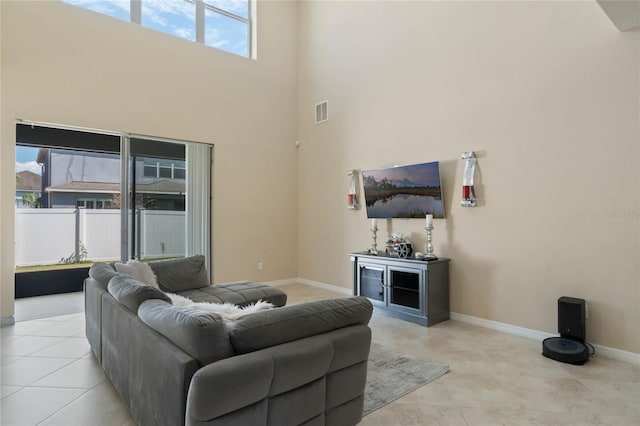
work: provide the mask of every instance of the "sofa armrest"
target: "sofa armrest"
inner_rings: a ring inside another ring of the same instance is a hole
[[[361,420],[364,389],[366,381],[366,363],[369,353],[372,332],[367,325],[354,325],[280,345],[214,362],[198,370],[192,378],[187,398],[186,426],[255,424],[281,426],[302,424],[311,420],[323,419],[322,424],[354,425]]]
[[[107,293],[106,289],[96,280],[92,278],[86,278],[84,282],[85,324],[85,334],[94,355],[100,363],[102,360],[102,295]]]
[[[96,262],[90,267],[89,272],[89,277],[95,281],[102,289],[107,290],[108,283],[115,275],[123,275],[116,271],[111,265],[101,262]]]
[[[143,323],[136,314],[118,302],[106,292],[103,298],[103,317],[102,364],[106,374],[121,397],[126,402],[133,417],[138,425],[169,426],[180,426],[184,424],[187,392],[192,377],[199,367],[198,362],[163,336]]]

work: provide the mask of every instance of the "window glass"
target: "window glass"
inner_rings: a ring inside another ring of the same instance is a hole
[[[162,166],[159,170],[159,177],[162,178],[171,178],[171,168],[163,167]]]
[[[174,168],[174,178],[177,179],[185,179],[185,169]]]
[[[204,3],[233,14],[247,19],[249,18],[249,2],[245,0],[204,0]]]
[[[150,165],[145,165],[144,168],[144,176],[147,177],[157,177],[157,167],[156,165],[148,166]]]
[[[184,0],[143,0],[141,6],[141,24],[146,27],[150,28],[192,41],[196,40],[195,21],[195,3]]]
[[[64,2],[110,16],[127,21],[131,21],[131,12],[130,8],[131,4],[130,0],[63,0]]]
[[[195,41],[245,57],[250,57],[250,45],[249,41],[251,32],[250,9],[250,0],[61,0],[70,4],[141,25],[151,29],[169,34],[191,41]]]
[[[248,24],[225,16],[207,9],[205,12],[205,44],[214,47],[243,56],[249,56],[248,47]]]

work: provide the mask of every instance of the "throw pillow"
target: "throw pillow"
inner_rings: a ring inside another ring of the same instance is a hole
[[[134,260],[131,260],[125,263],[115,263],[115,268],[117,272],[123,273],[129,275],[141,283],[157,288],[159,288],[157,281],[156,276],[151,268],[147,263]]]
[[[167,292],[171,292],[175,293],[209,286],[210,282],[206,267],[205,257],[201,255],[194,255],[194,256],[151,262],[150,266],[158,278],[159,288]]]

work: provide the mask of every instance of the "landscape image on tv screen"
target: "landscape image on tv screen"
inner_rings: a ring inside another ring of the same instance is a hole
[[[424,218],[426,214],[431,214],[436,218],[444,218],[444,212],[441,185],[438,162],[425,163],[405,166],[363,171],[362,176],[367,214],[367,218]]]

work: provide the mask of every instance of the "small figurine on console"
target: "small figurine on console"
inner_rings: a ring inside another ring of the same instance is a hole
[[[391,240],[393,244],[393,248],[389,255],[392,256],[396,256],[402,258],[407,258],[411,256],[413,249],[411,243],[406,239],[402,233],[395,233],[391,235]]]

